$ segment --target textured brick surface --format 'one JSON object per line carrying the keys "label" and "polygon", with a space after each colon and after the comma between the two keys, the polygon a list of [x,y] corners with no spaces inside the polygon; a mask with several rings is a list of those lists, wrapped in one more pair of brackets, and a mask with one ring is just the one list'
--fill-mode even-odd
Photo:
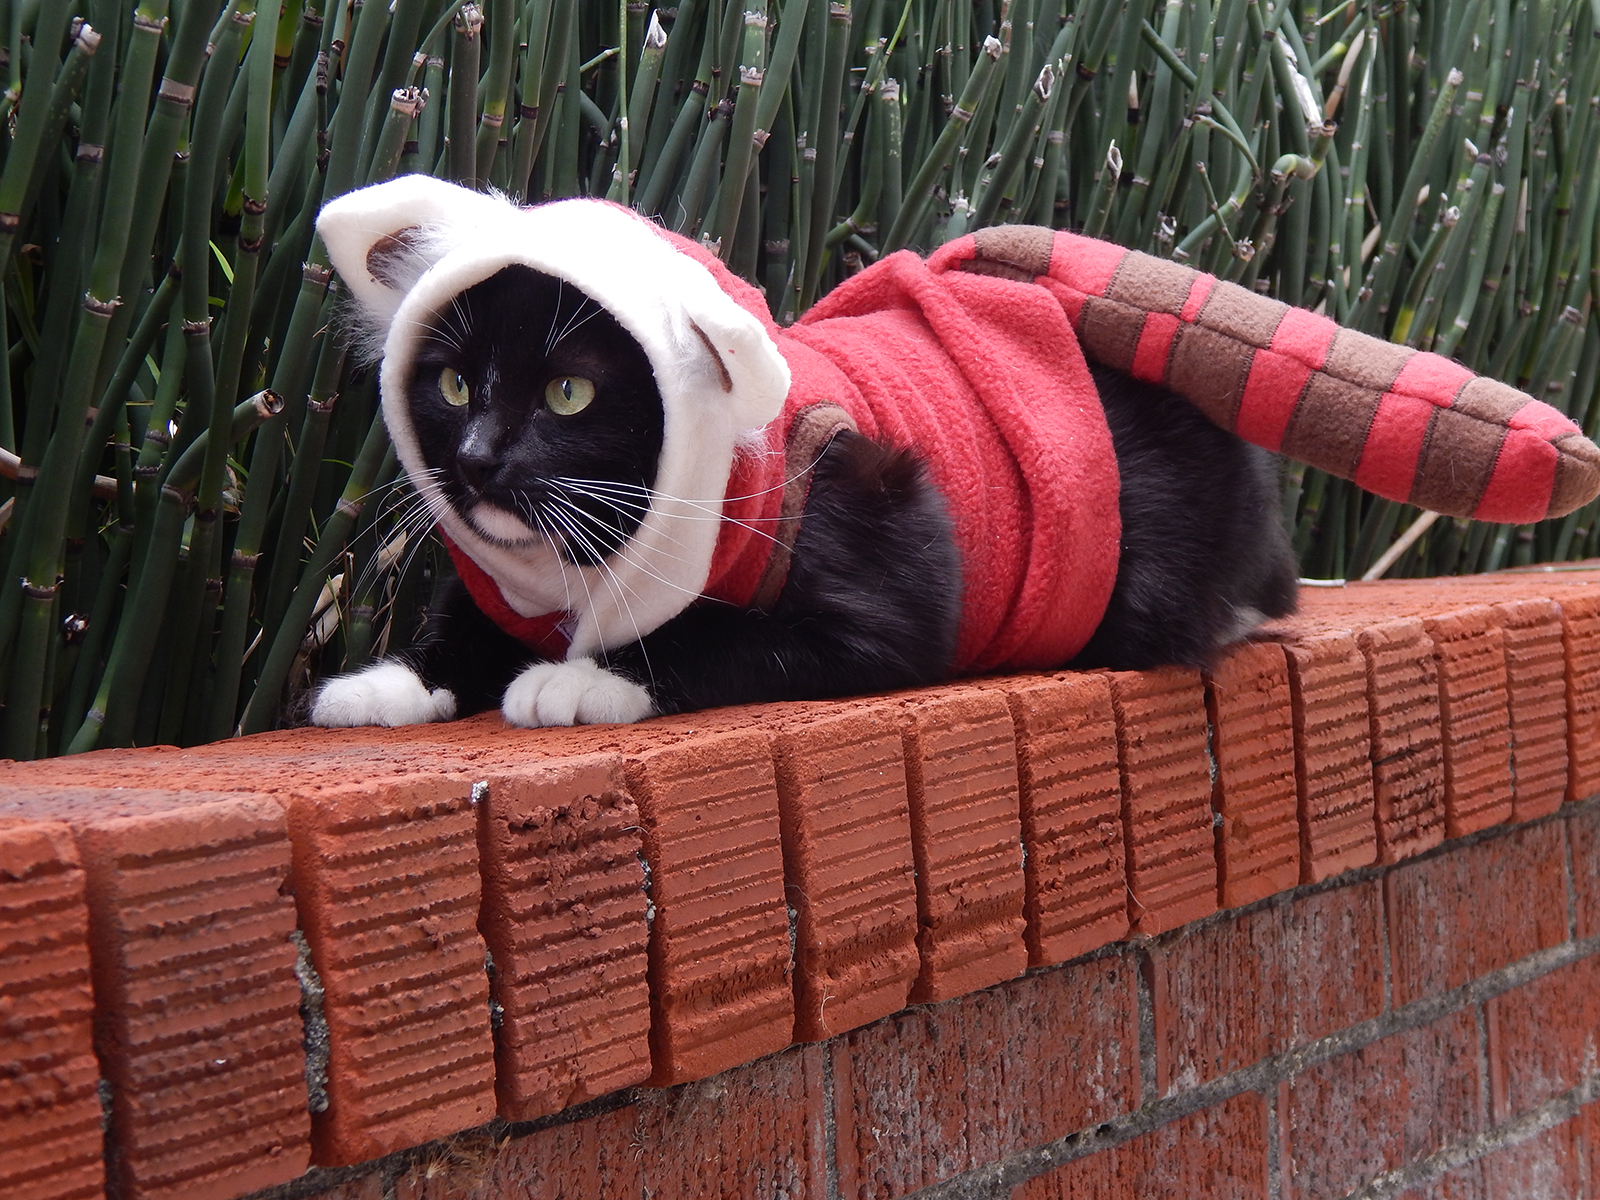
{"label": "textured brick surface", "polygon": [[911,994],[913,1001],[928,1002],[958,996],[1021,974],[1028,964],[1024,937],[1024,888],[1015,736],[1005,696],[985,689],[949,689],[906,703],[905,750],[917,892],[921,970]]}
{"label": "textured brick surface", "polygon": [[1014,1189],[1013,1200],[1124,1200],[1129,1197],[1205,1197],[1209,1200],[1267,1200],[1267,1111],[1261,1096],[1245,1093],[1111,1148],[1071,1162]]}
{"label": "textured brick surface", "polygon": [[[1585,1187],[1584,1150],[1580,1140],[1580,1121],[1569,1121],[1525,1140],[1492,1152],[1480,1161],[1485,1200],[1526,1197],[1541,1200],[1585,1200],[1596,1195],[1600,1181],[1594,1180],[1591,1169],[1589,1182]],[[1589,1154],[1592,1162],[1595,1151],[1590,1147]]]}
{"label": "textured brick surface", "polygon": [[1282,648],[1272,643],[1244,643],[1233,648],[1218,660],[1207,676],[1206,697],[1212,728],[1212,752],[1217,765],[1212,804],[1223,820],[1216,837],[1220,907],[1237,907],[1294,886],[1300,875],[1292,708],[1287,663]]}
{"label": "textured brick surface", "polygon": [[493,995],[502,1012],[496,1038],[496,1081],[501,1115],[511,1120],[531,1119],[647,1079],[651,1072],[647,970],[648,923],[637,809],[625,790],[620,758],[598,756],[552,761],[489,778],[478,805],[483,901],[479,925],[494,961]]}
{"label": "textured brick surface", "polygon": [[1541,1104],[1577,1084],[1600,1065],[1600,956],[1591,956],[1559,968],[1542,977],[1489,1000],[1485,1007],[1493,1110],[1496,1121],[1503,1122]]}
{"label": "textured brick surface", "polygon": [[1349,633],[1314,633],[1288,640],[1284,646],[1291,687],[1296,780],[1301,842],[1301,883],[1319,882],[1347,870],[1372,864],[1377,854],[1371,750],[1371,724],[1367,695],[1365,658]]}
{"label": "textured brick surface", "polygon": [[330,789],[291,801],[297,903],[315,967],[321,978],[330,1043],[328,1106],[313,1127],[316,1161],[329,1165],[360,1161],[480,1124],[495,1111],[485,946],[476,926],[480,902],[476,830],[468,780],[421,777],[410,780]]}
{"label": "textured brick surface", "polygon": [[1573,811],[1566,823],[1571,851],[1576,923],[1575,936],[1582,939],[1600,935],[1600,804],[1589,804]]}
{"label": "textured brick surface", "polygon": [[839,1193],[843,1198],[898,1196],[1019,1149],[1044,1142],[1138,1106],[1137,1006],[1132,962],[1123,956],[1079,962],[942,1004],[909,1010],[832,1043]]}
{"label": "textured brick surface", "polygon": [[[638,1133],[639,1113],[636,1106],[627,1106],[584,1119],[552,1126],[527,1135],[499,1140],[481,1135],[448,1141],[429,1148],[396,1179],[393,1200],[587,1200],[591,1198],[643,1200],[641,1173],[642,1146]],[[381,1185],[378,1195],[351,1197],[347,1200],[384,1200]]]}
{"label": "textured brick surface", "polygon": [[1150,948],[1149,976],[1153,1003],[1157,1088],[1164,1094],[1190,1087],[1378,1015],[1383,1008],[1383,973],[1380,953],[1381,899],[1376,880],[1297,898],[1180,933]]}
{"label": "textured brick surface", "polygon": [[1028,680],[1006,688],[1017,737],[1026,896],[1027,942],[1031,967],[1063,962],[1125,936],[1129,931],[1125,856],[1115,721],[1108,684],[1102,675],[1084,674],[1049,680]]}
{"label": "textured brick surface", "polygon": [[782,1048],[792,1040],[794,1013],[777,794],[769,742],[764,734],[728,731],[646,751],[628,762],[629,787],[639,807],[651,877],[654,912],[650,953],[654,1079],[658,1084],[701,1078]]}
{"label": "textured brick surface", "polygon": [[101,1196],[104,1179],[97,1062],[92,1047],[93,996],[91,991],[85,880],[70,828],[64,824],[0,819],[0,1195],[29,1200],[75,1200]]}
{"label": "textured brick surface", "polygon": [[1519,822],[1556,812],[1566,792],[1568,761],[1565,667],[1560,607],[1550,599],[1521,599],[1496,603],[1494,611],[1503,631],[1511,734],[1513,781],[1513,818]]}
{"label": "textured brick surface", "polygon": [[1356,640],[1367,661],[1367,683],[1380,862],[1395,863],[1439,844],[1445,835],[1444,780],[1436,665],[1431,640],[1419,620],[1401,619],[1370,626],[1357,632]]}
{"label": "textured brick surface", "polygon": [[838,712],[779,731],[773,742],[782,827],[788,903],[795,913],[795,1038],[817,1040],[867,1023],[903,1008],[921,967],[917,947],[917,902],[902,739],[896,710],[879,704]]}
{"label": "textured brick surface", "polygon": [[1600,795],[1600,585],[1587,594],[1562,594],[1561,601],[1564,646],[1567,666],[1569,775],[1567,799],[1577,801]]}
{"label": "textured brick surface", "polygon": [[1445,784],[1446,834],[1453,838],[1506,821],[1512,814],[1511,752],[1504,638],[1493,609],[1479,605],[1423,620],[1434,643],[1438,674]]}
{"label": "textured brick surface", "polygon": [[110,1093],[112,1129],[107,1182],[127,1199],[219,1200],[293,1178],[304,1170],[309,1156],[298,983],[293,972],[294,907],[287,890],[290,856],[283,809],[275,800],[244,795],[195,794],[180,797],[154,791],[65,789],[33,793],[9,789],[0,795],[0,816],[51,816],[72,826],[85,873],[96,1015],[96,1048]]}
{"label": "textured brick surface", "polygon": [[1462,1011],[1420,1028],[1396,1034],[1317,1065],[1290,1079],[1282,1132],[1287,1193],[1296,1200],[1330,1200],[1348,1195],[1375,1175],[1415,1161],[1479,1131],[1478,1035],[1472,1011]]}
{"label": "textured brick surface", "polygon": [[1389,930],[1393,1002],[1397,1007],[1447,990],[1566,939],[1567,905],[1564,878],[1563,827],[1559,822],[1515,829],[1504,836],[1402,867],[1383,878]]}
{"label": "textured brick surface", "polygon": [[1203,684],[1196,672],[1173,668],[1147,672],[1121,672],[1108,675],[1117,718],[1131,917],[1135,931],[1156,934],[1215,911],[1217,878]]}
{"label": "textured brick surface", "polygon": [[813,1044],[765,1058],[719,1077],[643,1098],[635,1136],[644,1197],[682,1197],[686,1200],[744,1200],[748,1197],[783,1197],[795,1200],[823,1200],[826,1190],[824,1048]]}

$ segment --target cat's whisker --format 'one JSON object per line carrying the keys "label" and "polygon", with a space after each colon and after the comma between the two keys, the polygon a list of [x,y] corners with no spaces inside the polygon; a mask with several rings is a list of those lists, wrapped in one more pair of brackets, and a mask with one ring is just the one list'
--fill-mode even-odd
{"label": "cat's whisker", "polygon": [[[628,555],[626,544],[608,556],[618,559],[626,565],[646,575],[665,586],[669,587],[687,596],[698,598],[699,594],[664,576],[650,567],[648,564]],[[561,498],[556,497],[569,511],[582,518],[593,520],[593,515],[587,513]],[[600,565],[605,565],[602,558]]]}
{"label": "cat's whisker", "polygon": [[[604,578],[612,589],[613,596],[633,627],[635,643],[639,645],[646,673],[653,684],[655,680],[654,673],[647,652],[643,644],[643,634],[631,609],[631,605],[618,589],[623,589],[636,598],[638,594],[622,580],[603,558],[598,559],[598,564],[605,572]],[[581,531],[564,514],[552,511],[552,517],[563,520],[577,537],[583,538]],[[582,515],[582,511],[564,501],[571,510]],[[606,648],[602,639],[601,647],[602,653]]]}
{"label": "cat's whisker", "polygon": [[[699,510],[707,515],[672,513],[669,519],[691,521],[724,521],[742,528],[777,545],[783,545],[780,539],[765,530],[758,528],[754,522],[731,517],[709,505],[672,496],[649,489],[638,488],[633,494],[640,495],[647,494],[653,498],[677,502]],[[755,519],[775,525],[781,521],[781,517]],[[565,486],[577,491],[578,484],[569,480],[564,482]],[[648,510],[652,505],[640,505],[641,510]],[[636,485],[626,485],[632,489]],[[596,494],[595,499],[602,498]]]}
{"label": "cat's whisker", "polygon": [[[575,485],[553,480],[549,483],[559,492],[569,493],[583,499],[592,500],[609,508],[619,516],[631,520],[636,520],[639,513],[650,511],[648,505],[635,500],[630,500],[589,492]],[[687,549],[686,543],[663,528],[661,534],[680,548]]]}

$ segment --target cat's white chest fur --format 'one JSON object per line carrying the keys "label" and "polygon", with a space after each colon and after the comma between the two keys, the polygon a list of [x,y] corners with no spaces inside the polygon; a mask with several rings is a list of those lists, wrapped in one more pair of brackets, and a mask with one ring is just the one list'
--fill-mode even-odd
{"label": "cat's white chest fur", "polygon": [[[521,727],[568,726],[577,724],[632,723],[654,715],[654,705],[645,689],[586,658],[556,663],[537,663],[525,668],[507,688],[502,701],[502,713],[507,723]],[[412,669],[401,662],[380,662],[359,672],[327,681],[319,691],[309,716],[312,724],[324,727],[399,726],[451,720],[457,712],[457,698],[447,688],[428,689]]]}

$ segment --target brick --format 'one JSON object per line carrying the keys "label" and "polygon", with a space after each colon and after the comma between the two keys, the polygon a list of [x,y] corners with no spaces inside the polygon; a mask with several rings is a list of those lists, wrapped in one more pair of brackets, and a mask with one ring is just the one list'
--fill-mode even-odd
{"label": "brick", "polygon": [[1212,805],[1221,818],[1216,840],[1219,880],[1219,908],[1238,907],[1297,885],[1300,872],[1292,706],[1287,663],[1281,646],[1265,643],[1242,643],[1223,654],[1206,675],[1206,697],[1216,769]]}
{"label": "brick", "polygon": [[795,916],[795,1039],[816,1040],[865,1024],[903,1008],[921,968],[916,941],[918,922],[911,830],[899,713],[893,706],[875,705],[837,711],[781,729],[773,741],[788,899]]}
{"label": "brick", "polygon": [[0,819],[0,1194],[19,1200],[80,1200],[103,1195],[104,1177],[98,1066],[92,1043],[93,1006],[84,875],[70,829],[65,824]]}
{"label": "brick", "polygon": [[1021,974],[1027,968],[1018,773],[1013,726],[1007,699],[990,689],[954,687],[905,703],[905,756],[918,903],[921,970],[910,996],[914,1002],[931,1002],[962,995]]}
{"label": "brick", "polygon": [[1320,882],[1348,870],[1370,865],[1377,859],[1377,843],[1371,750],[1371,722],[1367,695],[1365,659],[1350,633],[1318,633],[1295,638],[1284,645],[1291,690],[1296,782],[1301,843],[1300,883]]}
{"label": "brick", "polygon": [[1563,594],[1560,599],[1567,673],[1569,773],[1567,799],[1574,802],[1600,795],[1600,587],[1594,587],[1586,594]]}
{"label": "brick", "polygon": [[1149,948],[1158,1092],[1169,1094],[1223,1075],[1379,1015],[1383,1008],[1381,896],[1376,881],[1366,881],[1258,909],[1179,933]]}
{"label": "brick", "polygon": [[1327,1200],[1348,1195],[1380,1173],[1410,1164],[1480,1131],[1477,1028],[1472,1012],[1466,1009],[1422,1027],[1400,1032],[1312,1067],[1290,1079],[1282,1132],[1287,1190],[1293,1200]]}
{"label": "brick", "polygon": [[1030,967],[1060,963],[1125,937],[1130,932],[1115,719],[1108,685],[1103,675],[1084,674],[1055,679],[1021,681],[1005,688],[1017,739],[1024,867],[1026,934]]}
{"label": "brick", "polygon": [[1135,932],[1153,935],[1202,917],[1216,910],[1217,881],[1204,691],[1198,672],[1175,668],[1144,672],[1121,672],[1108,674],[1117,721],[1131,920]]}
{"label": "brick", "polygon": [[1393,1003],[1396,1007],[1449,990],[1566,939],[1567,923],[1562,825],[1554,823],[1515,828],[1501,837],[1457,849],[1393,871],[1383,879],[1389,929]]}
{"label": "brick", "polygon": [[376,1170],[309,1193],[296,1191],[296,1196],[308,1200],[384,1200],[384,1177],[382,1172]]}
{"label": "brick", "polygon": [[1571,810],[1566,822],[1572,859],[1572,881],[1574,890],[1576,922],[1574,936],[1580,940],[1600,935],[1600,804],[1587,804]]}
{"label": "brick", "polygon": [[1491,1200],[1503,1197],[1527,1197],[1542,1200],[1584,1200],[1595,1195],[1594,1191],[1585,1189],[1583,1175],[1583,1149],[1580,1142],[1580,1120],[1573,1120],[1543,1131],[1522,1141],[1491,1152],[1481,1160],[1485,1196]]}
{"label": "brick", "polygon": [[1513,781],[1513,820],[1523,822],[1555,812],[1565,797],[1568,769],[1565,669],[1560,606],[1548,598],[1506,600],[1493,607],[1503,631],[1511,734]]}
{"label": "brick", "polygon": [[294,974],[294,907],[289,895],[290,851],[282,805],[267,797],[197,793],[181,796],[150,789],[14,789],[0,795],[0,816],[48,817],[71,826],[85,873],[98,1058],[112,1100],[107,1187],[128,1200],[162,1197],[220,1200],[296,1177],[309,1162],[299,985]]}
{"label": "brick", "polygon": [[910,1010],[831,1042],[839,1196],[864,1198],[903,1194],[1137,1107],[1139,1101],[1137,1004],[1133,962],[1127,955],[1079,961],[942,1004]]}
{"label": "brick", "polygon": [[632,758],[627,765],[628,787],[639,807],[654,905],[649,977],[652,1002],[653,1082],[663,1084],[702,1078],[787,1046],[793,1034],[794,1011],[777,792],[769,740],[763,732],[727,731],[656,747]]}
{"label": "brick", "polygon": [[1496,1122],[1506,1122],[1582,1082],[1600,1059],[1600,956],[1593,955],[1562,966],[1539,978],[1489,1000],[1485,1006],[1493,1113]]}
{"label": "brick", "polygon": [[[641,1178],[642,1147],[637,1106],[630,1105],[577,1120],[551,1125],[521,1136],[495,1136],[477,1132],[441,1142],[427,1148],[395,1181],[393,1200],[590,1200],[595,1197],[644,1200]],[[370,1200],[365,1195],[351,1200]]]}
{"label": "brick", "polygon": [[1479,605],[1424,619],[1424,626],[1433,640],[1438,678],[1445,788],[1446,836],[1457,837],[1503,822],[1512,816],[1510,721],[1503,633],[1491,608]]}
{"label": "brick", "polygon": [[1266,1104],[1258,1094],[1244,1093],[1110,1148],[1067,1163],[1014,1189],[1013,1200],[1123,1200],[1127,1197],[1206,1197],[1210,1200],[1264,1200],[1268,1196]]}
{"label": "brick", "polygon": [[1496,1200],[1485,1193],[1481,1160],[1474,1160],[1444,1173],[1430,1180],[1412,1186],[1399,1193],[1395,1200]]}
{"label": "brick", "polygon": [[613,755],[548,760],[507,774],[490,773],[478,804],[483,900],[479,926],[494,962],[492,992],[501,1014],[496,1038],[496,1083],[500,1114],[508,1120],[528,1120],[646,1080],[650,1075],[650,1005],[647,981],[648,918],[637,808],[626,792],[621,760]]}
{"label": "brick", "polygon": [[680,1197],[684,1200],[742,1200],[746,1197],[784,1197],[793,1200],[823,1200],[827,1187],[824,1074],[826,1047],[808,1044],[768,1057],[713,1078],[642,1098],[636,1136],[644,1196]]}
{"label": "brick", "polygon": [[343,1165],[399,1150],[482,1123],[495,1113],[492,1045],[484,943],[476,928],[480,899],[476,834],[470,781],[423,776],[407,780],[354,783],[294,797],[290,805],[298,908],[313,963],[323,986],[329,1045],[328,1108],[313,1121],[314,1154],[319,1165]]}
{"label": "brick", "polygon": [[1396,863],[1439,844],[1445,836],[1444,779],[1436,664],[1431,639],[1419,620],[1400,619],[1369,626],[1356,633],[1357,644],[1367,661],[1367,684],[1380,863]]}

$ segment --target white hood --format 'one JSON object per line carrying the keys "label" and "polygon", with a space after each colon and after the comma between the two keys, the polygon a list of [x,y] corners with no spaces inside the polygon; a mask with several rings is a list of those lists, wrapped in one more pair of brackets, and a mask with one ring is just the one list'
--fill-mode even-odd
{"label": "white hood", "polygon": [[442,499],[431,502],[442,529],[496,582],[509,606],[525,617],[564,609],[577,615],[568,655],[579,656],[633,642],[682,611],[705,587],[717,536],[722,499],[738,444],[778,415],[789,387],[789,369],[759,321],[719,288],[711,274],[632,211],[599,200],[568,200],[527,208],[427,176],[412,175],[347,194],[324,206],[317,225],[333,264],[358,300],[372,343],[382,345],[381,387],[385,420],[401,461],[425,496],[423,463],[406,402],[406,386],[419,340],[456,295],[511,265],[524,265],[565,280],[603,306],[638,342],[650,361],[664,407],[664,444],[655,482],[657,497],[634,536],[600,568],[574,569],[544,544],[509,549],[486,542]]}

